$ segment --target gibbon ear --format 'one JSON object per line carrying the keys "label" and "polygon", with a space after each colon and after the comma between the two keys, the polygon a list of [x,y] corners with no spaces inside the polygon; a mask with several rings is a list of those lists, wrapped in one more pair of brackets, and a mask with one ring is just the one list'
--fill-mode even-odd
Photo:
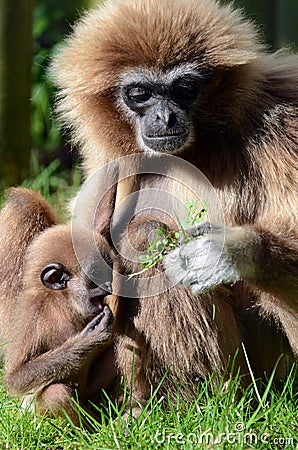
{"label": "gibbon ear", "polygon": [[60,290],[65,289],[70,278],[70,275],[62,264],[54,262],[47,265],[41,270],[40,278],[43,284],[48,288],[54,290]]}

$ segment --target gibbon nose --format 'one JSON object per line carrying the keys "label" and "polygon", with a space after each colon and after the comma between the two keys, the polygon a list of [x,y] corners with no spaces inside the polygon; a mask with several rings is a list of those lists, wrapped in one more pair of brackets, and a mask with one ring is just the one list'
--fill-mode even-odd
{"label": "gibbon nose", "polygon": [[159,105],[159,106],[156,112],[156,123],[159,124],[161,123],[167,127],[170,128],[174,127],[176,123],[176,115],[172,109],[168,106],[164,105]]}

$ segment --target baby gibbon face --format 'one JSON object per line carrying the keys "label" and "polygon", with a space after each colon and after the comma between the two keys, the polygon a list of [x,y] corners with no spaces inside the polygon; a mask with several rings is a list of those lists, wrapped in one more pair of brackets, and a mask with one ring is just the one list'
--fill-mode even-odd
{"label": "baby gibbon face", "polygon": [[[76,313],[86,322],[104,311],[105,303],[105,297],[111,293],[112,271],[112,260],[108,245],[104,238],[99,235],[99,252],[89,256],[87,261],[80,263],[77,258],[73,244],[70,226],[66,225],[56,225],[40,234],[29,247],[26,257],[26,270],[24,278],[24,284],[28,292],[33,291],[39,293],[39,299],[44,298],[44,302],[56,302],[73,311],[72,315],[75,321]],[[80,230],[84,241],[84,230]]]}

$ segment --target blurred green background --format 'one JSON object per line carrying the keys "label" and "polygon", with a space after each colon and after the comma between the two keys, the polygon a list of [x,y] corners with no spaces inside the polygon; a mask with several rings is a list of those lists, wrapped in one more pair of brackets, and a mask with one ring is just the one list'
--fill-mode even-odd
{"label": "blurred green background", "polygon": [[[75,156],[75,151],[71,149],[66,136],[63,137],[58,125],[53,118],[52,107],[54,89],[47,76],[46,70],[51,56],[65,35],[69,33],[72,25],[81,12],[99,1],[93,0],[0,0],[0,191],[8,186],[22,183],[26,185],[40,190],[46,194],[69,185],[80,184],[78,172],[73,171]],[[258,23],[264,38],[272,50],[286,46],[294,49],[298,41],[298,0],[237,0],[234,2],[244,8],[248,16]]]}

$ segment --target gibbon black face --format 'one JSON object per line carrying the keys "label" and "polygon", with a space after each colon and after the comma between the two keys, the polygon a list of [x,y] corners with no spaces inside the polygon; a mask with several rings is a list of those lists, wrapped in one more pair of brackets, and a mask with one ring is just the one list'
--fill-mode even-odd
{"label": "gibbon black face", "polygon": [[141,69],[130,72],[123,76],[120,85],[121,107],[134,126],[140,148],[148,152],[169,152],[174,153],[180,151],[192,142],[193,121],[192,117],[196,104],[200,97],[201,88],[205,77],[197,70],[189,65],[183,65],[166,72],[157,72]]}

